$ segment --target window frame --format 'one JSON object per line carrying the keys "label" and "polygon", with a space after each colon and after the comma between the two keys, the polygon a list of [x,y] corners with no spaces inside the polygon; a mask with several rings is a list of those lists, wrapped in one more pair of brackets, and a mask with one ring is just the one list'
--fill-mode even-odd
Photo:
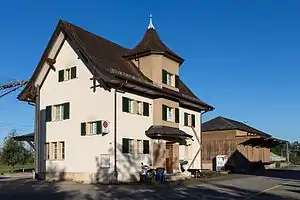
{"label": "window frame", "polygon": [[65,142],[63,141],[61,141],[59,142],[60,146],[60,157],[63,161],[65,158]]}
{"label": "window frame", "polygon": [[56,104],[58,105],[54,105],[55,113],[55,121],[59,121],[64,120],[64,104]]}
{"label": "window frame", "polygon": [[137,154],[143,154],[143,143],[144,145],[143,140],[139,139],[137,139],[136,141],[136,145],[137,149],[136,147]]}
{"label": "window frame", "polygon": [[58,159],[58,146],[57,142],[53,142],[52,145],[53,143],[53,159],[56,160]]}

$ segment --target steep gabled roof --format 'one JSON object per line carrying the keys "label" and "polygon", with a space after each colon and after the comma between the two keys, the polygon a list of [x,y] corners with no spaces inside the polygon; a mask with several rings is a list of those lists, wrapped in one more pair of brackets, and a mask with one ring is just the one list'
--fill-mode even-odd
{"label": "steep gabled roof", "polygon": [[154,28],[148,28],[144,35],[144,36],[140,42],[132,49],[126,52],[127,53],[123,56],[126,58],[131,58],[138,57],[150,54],[151,53],[156,53],[163,54],[168,57],[180,63],[182,63],[184,60],[165,45],[161,40],[157,32]]}
{"label": "steep gabled roof", "polygon": [[38,75],[43,63],[47,57],[49,50],[54,42],[57,35],[61,31],[65,34],[68,41],[70,42],[76,53],[88,60],[90,65],[95,70],[90,70],[92,74],[104,81],[108,84],[113,83],[117,80],[123,79],[129,81],[133,81],[141,87],[148,87],[155,90],[160,94],[166,94],[195,103],[196,104],[209,110],[213,110],[213,107],[205,103],[195,96],[191,90],[184,84],[182,80],[179,81],[179,93],[163,87],[163,88],[154,87],[153,81],[146,77],[134,64],[122,57],[130,50],[119,45],[83,29],[64,20],[60,20],[45,51],[39,64],[29,82],[24,89],[18,96],[19,100],[27,101],[34,82]]}
{"label": "steep gabled roof", "polygon": [[270,137],[272,136],[268,134],[254,128],[245,124],[234,120],[219,116],[215,118],[203,123],[202,126],[202,132],[212,131],[229,130],[239,130],[257,134],[258,135],[266,137]]}

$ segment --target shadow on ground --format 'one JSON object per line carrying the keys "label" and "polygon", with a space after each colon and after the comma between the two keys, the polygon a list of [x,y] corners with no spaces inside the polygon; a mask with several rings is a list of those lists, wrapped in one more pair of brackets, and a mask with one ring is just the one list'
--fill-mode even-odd
{"label": "shadow on ground", "polygon": [[[186,186],[182,184],[172,184],[149,186],[151,185],[85,185],[73,183],[62,183],[39,181],[23,178],[25,179],[11,180],[0,180],[0,200],[41,200],[39,199],[47,200],[66,200],[77,199],[92,200],[115,199],[193,199],[216,200],[230,200],[243,199],[256,194],[260,191],[253,191],[230,186],[218,185],[217,183],[194,186]],[[285,197],[272,194],[263,194],[255,199],[267,199],[271,200],[286,199],[295,200],[300,198]],[[297,195],[296,191],[292,191]]]}
{"label": "shadow on ground", "polygon": [[0,199],[3,200],[41,200],[39,199],[48,200],[62,200],[73,199],[77,194],[78,196],[78,191],[61,191],[59,187],[58,187],[53,183],[42,181],[33,180],[28,178],[20,178],[16,180],[6,179],[1,179],[0,184]]}
{"label": "shadow on ground", "polygon": [[274,178],[277,178],[291,180],[300,180],[300,170],[286,169],[266,169],[262,170],[259,170],[261,171],[250,173],[248,173],[246,174],[258,176],[262,176]]}

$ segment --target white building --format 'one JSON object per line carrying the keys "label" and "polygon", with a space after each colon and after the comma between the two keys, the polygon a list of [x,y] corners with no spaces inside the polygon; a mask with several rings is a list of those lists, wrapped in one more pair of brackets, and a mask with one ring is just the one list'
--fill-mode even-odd
{"label": "white building", "polygon": [[36,110],[35,117],[36,121],[35,126],[36,170],[37,177],[42,179],[62,178],[89,183],[94,182],[125,181],[138,180],[141,163],[150,164],[154,167],[164,167],[169,174],[180,172],[179,160],[188,160],[187,169],[201,169],[201,116],[203,112],[214,110],[211,106],[199,100],[179,78],[179,69],[184,60],[168,48],[160,39],[151,21],[149,26],[143,38],[137,46],[132,49],[128,49],[114,43],[67,22],[60,20],[37,67],[25,88],[18,96],[19,100],[34,103]]}

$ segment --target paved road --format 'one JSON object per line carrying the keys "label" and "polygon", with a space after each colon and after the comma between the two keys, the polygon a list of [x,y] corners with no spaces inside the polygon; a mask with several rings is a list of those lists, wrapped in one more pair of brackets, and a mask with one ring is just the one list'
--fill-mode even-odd
{"label": "paved road", "polygon": [[90,200],[121,199],[125,200],[132,199],[153,199],[157,200],[162,199],[200,199],[211,200],[256,199],[267,200],[288,199],[292,200],[300,199],[300,167],[293,170],[267,171],[266,173],[255,176],[241,176],[243,175],[234,176],[224,179],[203,182],[199,181],[191,181],[180,184],[173,185],[147,186],[136,185],[116,186],[83,185],[69,182],[53,183],[48,183],[44,181],[39,181],[33,180],[25,176],[21,177],[0,177],[0,199],[3,200],[51,200]]}

